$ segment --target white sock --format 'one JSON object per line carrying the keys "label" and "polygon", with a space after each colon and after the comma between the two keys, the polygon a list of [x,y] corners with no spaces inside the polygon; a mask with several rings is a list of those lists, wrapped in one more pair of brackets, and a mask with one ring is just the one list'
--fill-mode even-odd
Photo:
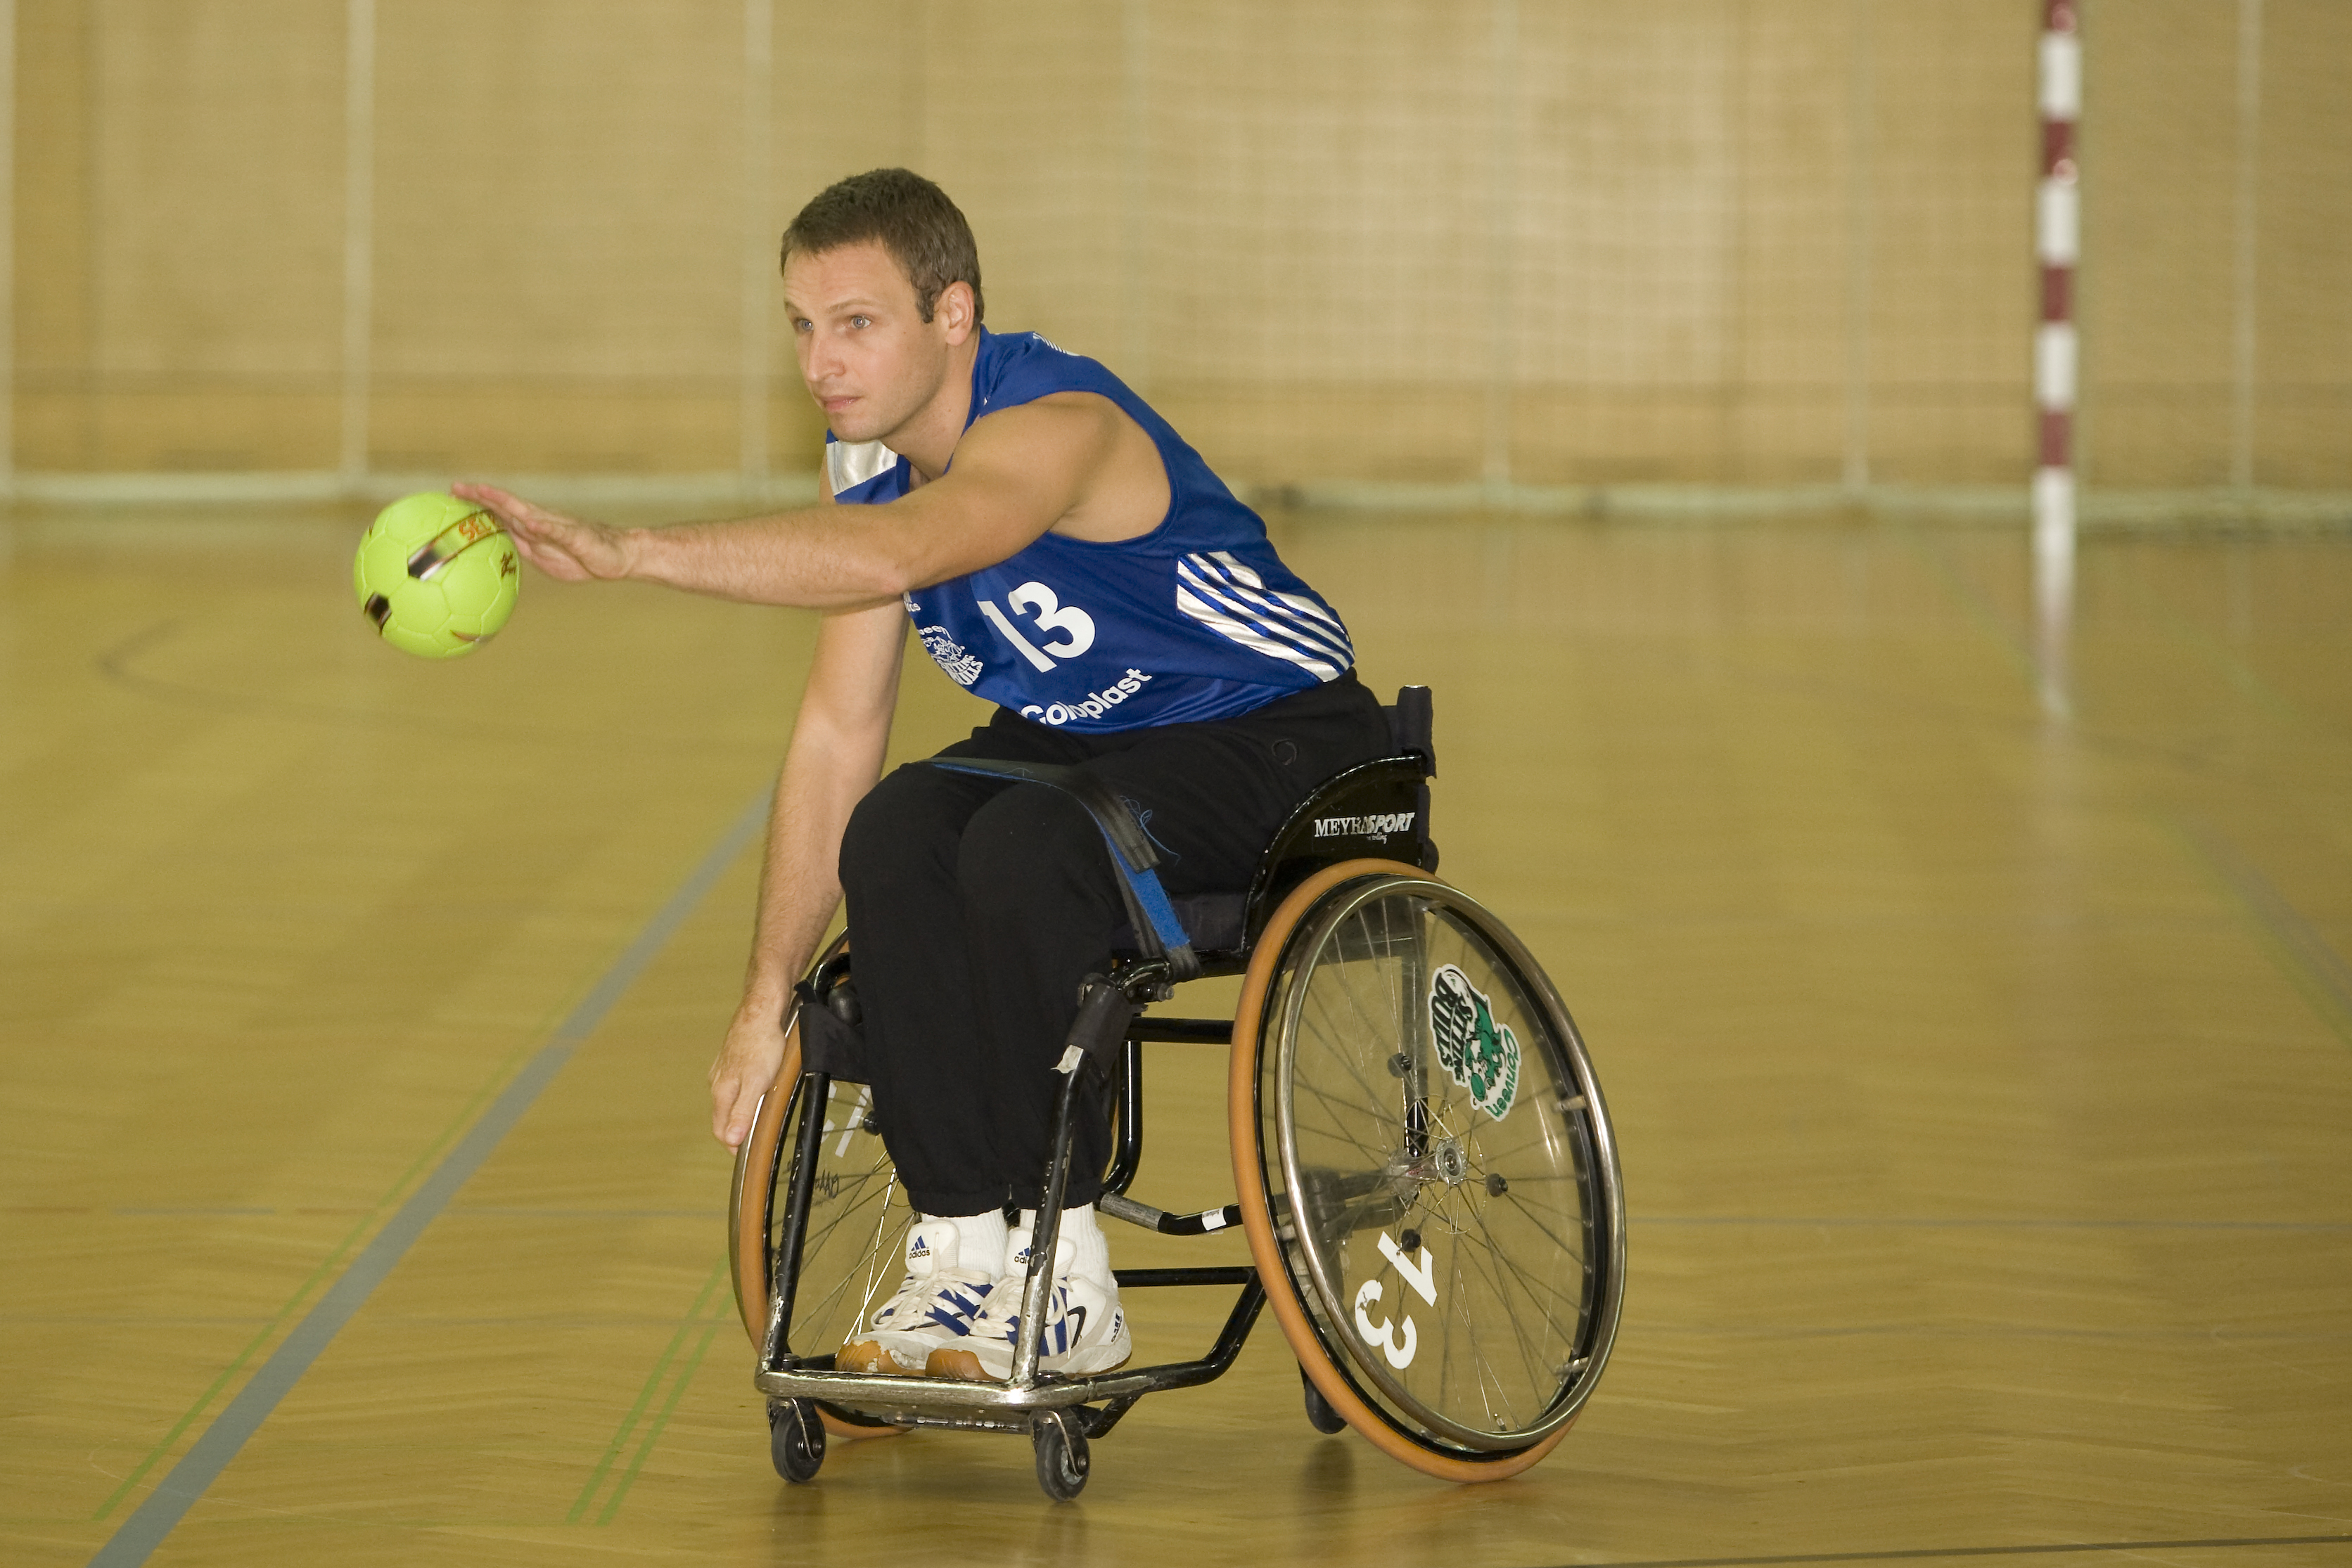
{"label": "white sock", "polygon": [[951,1217],[958,1233],[958,1269],[993,1277],[1001,1271],[1007,1247],[1007,1228],[1002,1211],[993,1209],[975,1216]]}
{"label": "white sock", "polygon": [[1108,1258],[1107,1239],[1099,1228],[1094,1204],[1066,1208],[1061,1216],[1060,1235],[1073,1242],[1070,1271],[1108,1290],[1114,1281]]}

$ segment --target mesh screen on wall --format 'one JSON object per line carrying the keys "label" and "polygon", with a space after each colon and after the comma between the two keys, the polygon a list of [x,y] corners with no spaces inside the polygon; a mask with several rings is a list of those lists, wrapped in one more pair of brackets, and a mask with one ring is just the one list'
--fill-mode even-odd
{"label": "mesh screen on wall", "polygon": [[[1031,328],[1108,362],[1150,394],[1230,477],[1249,485],[2021,485],[2032,465],[2036,5],[2030,0],[1353,0],[879,4],[845,14],[813,0],[18,0],[15,465],[23,471],[317,470],[680,473],[811,468],[820,426],[799,387],[765,256],[798,203],[843,172],[905,162],[942,182],[980,234],[993,327]],[[2327,0],[2085,0],[2082,467],[2087,483],[2116,486],[2352,486],[2352,125],[2335,105],[2352,62],[2352,10]],[[348,136],[365,135],[364,187],[346,182]]]}

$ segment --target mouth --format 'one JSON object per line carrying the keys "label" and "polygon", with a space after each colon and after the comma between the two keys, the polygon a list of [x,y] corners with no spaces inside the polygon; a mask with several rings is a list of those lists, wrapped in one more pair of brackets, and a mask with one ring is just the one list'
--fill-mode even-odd
{"label": "mouth", "polygon": [[828,415],[837,414],[846,410],[859,400],[855,394],[842,394],[819,398],[820,405]]}

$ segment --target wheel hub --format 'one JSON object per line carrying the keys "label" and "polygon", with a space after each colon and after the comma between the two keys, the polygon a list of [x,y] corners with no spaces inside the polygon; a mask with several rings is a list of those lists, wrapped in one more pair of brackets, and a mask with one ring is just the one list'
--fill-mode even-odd
{"label": "wheel hub", "polygon": [[1458,1186],[1469,1174],[1469,1159],[1458,1138],[1448,1138],[1433,1145],[1430,1153],[1430,1166],[1434,1175],[1449,1186]]}

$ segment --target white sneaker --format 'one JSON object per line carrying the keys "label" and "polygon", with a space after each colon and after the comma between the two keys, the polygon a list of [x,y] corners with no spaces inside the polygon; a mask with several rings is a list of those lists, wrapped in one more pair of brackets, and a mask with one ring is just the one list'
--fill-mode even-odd
{"label": "white sneaker", "polygon": [[837,1370],[921,1375],[933,1351],[968,1336],[997,1276],[993,1270],[960,1267],[961,1235],[952,1218],[931,1218],[918,1224],[910,1229],[906,1254],[907,1272],[896,1295],[872,1314],[864,1331],[855,1331],[835,1359]]}
{"label": "white sneaker", "polygon": [[[1067,1236],[1056,1240],[1055,1281],[1049,1291],[1038,1365],[1041,1371],[1078,1375],[1110,1371],[1126,1364],[1133,1352],[1114,1281],[1100,1281],[1069,1271],[1074,1245]],[[929,1375],[973,1381],[1002,1380],[1010,1376],[1027,1271],[1030,1233],[1018,1228],[1010,1235],[1006,1270],[982,1310],[971,1320],[968,1333],[930,1352],[927,1364]]]}

